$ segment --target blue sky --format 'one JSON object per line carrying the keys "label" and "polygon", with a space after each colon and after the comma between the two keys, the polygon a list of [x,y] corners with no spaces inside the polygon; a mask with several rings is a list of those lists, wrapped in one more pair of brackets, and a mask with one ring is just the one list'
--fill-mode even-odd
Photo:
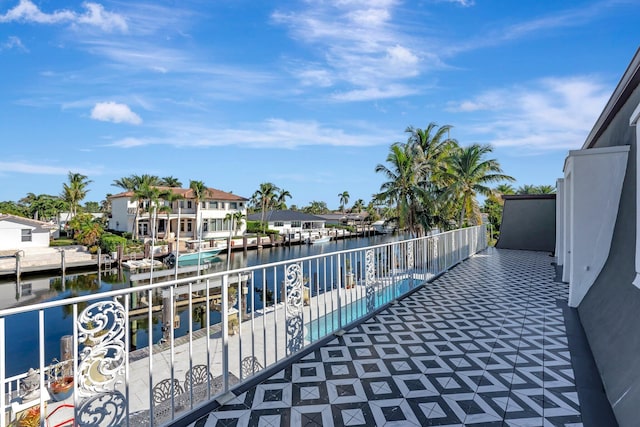
{"label": "blue sky", "polygon": [[325,201],[331,209],[339,206],[338,192],[349,191],[352,204],[358,197],[368,202],[384,180],[373,169],[385,160],[391,142],[406,141],[406,126],[425,128],[429,122],[454,125],[451,135],[462,144],[491,143],[505,173],[515,176],[517,184],[554,184],[569,149],[579,149],[638,47],[640,39],[639,0],[557,1],[424,0],[420,1],[368,0],[259,1],[249,0],[63,2],[0,0],[0,200],[17,200],[29,193],[60,194],[69,171],[83,173],[92,180],[87,200],[99,201],[121,190],[111,185],[114,180],[134,173],[178,177],[187,186],[190,179],[201,180],[208,186],[250,197],[261,182],[269,181],[292,192],[291,204],[303,206],[314,200]]}

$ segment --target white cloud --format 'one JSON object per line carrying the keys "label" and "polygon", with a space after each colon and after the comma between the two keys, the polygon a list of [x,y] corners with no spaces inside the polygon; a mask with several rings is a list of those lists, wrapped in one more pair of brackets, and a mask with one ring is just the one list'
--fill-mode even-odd
{"label": "white cloud", "polygon": [[441,0],[450,3],[456,3],[460,5],[460,6],[467,7],[473,6],[475,3],[475,1],[473,0]]}
{"label": "white cloud", "polygon": [[288,148],[292,149],[304,146],[354,146],[361,147],[365,146],[384,145],[394,138],[393,134],[380,130],[362,126],[363,130],[348,132],[339,128],[325,126],[315,121],[289,121],[277,118],[273,118],[260,122],[243,124],[237,128],[211,128],[186,122],[165,122],[149,125],[149,129],[153,129],[161,136],[140,138],[129,137],[114,142],[108,145],[123,148],[129,148],[150,145],[169,145],[177,147],[200,147],[233,146],[263,148]]}
{"label": "white cloud", "polygon": [[127,23],[123,17],[114,13],[106,11],[102,5],[95,3],[87,3],[82,4],[86,8],[86,13],[77,16],[76,22],[80,24],[84,24],[97,27],[108,32],[115,30],[123,32],[127,32]]}
{"label": "white cloud", "polygon": [[[393,22],[393,12],[399,2],[391,0],[384,1],[337,0],[307,3],[308,9],[297,12],[276,12],[271,15],[274,22],[288,27],[293,38],[314,48],[318,59],[312,64],[295,67],[292,73],[299,78],[303,85],[309,85],[310,78],[309,70],[322,70],[322,87],[334,86],[344,92],[358,94],[358,96],[341,97],[345,100],[359,100],[378,99],[381,92],[386,92],[386,97],[395,96],[393,91],[387,91],[384,87],[399,86],[401,81],[417,76],[425,65],[421,59],[424,55],[413,45],[418,45],[409,34],[411,29],[398,26]],[[439,64],[437,60],[430,64]]]}
{"label": "white cloud", "polygon": [[15,36],[9,36],[5,42],[4,43],[0,43],[0,51],[4,50],[15,49],[21,50],[26,52],[28,50],[24,45],[21,40],[21,39]]}
{"label": "white cloud", "polygon": [[565,78],[546,78],[524,86],[505,88],[488,91],[474,98],[453,104],[449,111],[466,112],[488,112],[479,116],[485,119],[483,123],[474,125],[470,131],[475,134],[486,135],[490,143],[496,146],[518,147],[533,151],[562,150],[580,147],[585,139],[610,96],[611,88],[595,78],[586,76]]}
{"label": "white cloud", "polygon": [[54,166],[48,166],[43,163],[8,162],[0,162],[0,173],[10,172],[13,173],[39,174],[44,175],[67,175],[70,170],[73,170],[79,173],[87,174],[91,173],[95,173],[95,171],[90,171],[74,167],[70,167],[66,166],[62,167]]}
{"label": "white cloud", "polygon": [[137,125],[142,123],[142,119],[125,104],[121,104],[113,102],[102,102],[96,104],[92,110],[91,114],[91,118],[102,121],[107,121],[117,123],[128,123]]}
{"label": "white cloud", "polygon": [[125,19],[121,16],[111,12],[105,11],[101,4],[87,2],[82,5],[87,10],[83,13],[79,13],[65,9],[55,11],[51,13],[46,13],[42,11],[30,0],[20,0],[19,4],[7,11],[4,15],[0,15],[0,22],[20,22],[29,23],[48,24],[69,23],[75,25],[86,25],[100,28],[105,31],[112,31],[117,30],[123,32],[127,32],[127,24]]}

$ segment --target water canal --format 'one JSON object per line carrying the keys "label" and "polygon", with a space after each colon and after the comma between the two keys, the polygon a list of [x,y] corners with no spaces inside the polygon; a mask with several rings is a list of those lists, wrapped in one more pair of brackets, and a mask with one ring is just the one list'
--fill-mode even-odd
{"label": "water canal", "polygon": [[[114,269],[100,274],[96,271],[77,273],[64,276],[34,276],[24,277],[20,282],[12,281],[0,282],[0,309],[21,305],[26,305],[132,287],[128,271]],[[221,254],[209,271],[219,271],[226,270],[229,264],[231,269],[236,269],[309,256],[357,248],[406,239],[409,236],[397,235],[379,235],[332,241],[324,244],[268,248],[260,250],[233,252],[229,261],[226,254]],[[7,377],[20,373],[38,365],[38,312],[31,312],[7,318],[5,344],[10,350],[8,359],[6,363]],[[59,356],[59,342],[61,337],[72,333],[72,306],[63,306],[45,311],[46,332],[45,337],[46,363]],[[131,350],[147,346],[149,334],[149,319],[143,316],[133,321],[131,327]],[[193,330],[197,330],[204,326],[203,322],[206,318],[206,307],[205,303],[192,307]],[[180,325],[175,332],[176,337],[184,335],[188,330],[188,307],[179,307],[176,314],[180,317]],[[162,326],[161,313],[156,313],[152,320],[154,344],[162,337]],[[261,296],[257,291],[253,302],[248,302],[248,310],[262,308]],[[210,323],[214,324],[220,322],[220,313],[210,308]],[[82,310],[85,306],[79,306],[78,311]]]}

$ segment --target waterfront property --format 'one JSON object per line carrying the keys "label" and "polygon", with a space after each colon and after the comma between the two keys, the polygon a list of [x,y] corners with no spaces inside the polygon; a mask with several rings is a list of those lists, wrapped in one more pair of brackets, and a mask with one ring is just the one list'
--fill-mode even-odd
{"label": "waterfront property", "polygon": [[[282,235],[298,235],[301,233],[321,233],[325,226],[327,220],[319,216],[305,213],[300,211],[286,210],[271,210],[265,213],[264,218],[268,229],[277,231]],[[253,221],[263,221],[262,213],[250,214],[247,219]]]}
{"label": "waterfront property", "polygon": [[[158,425],[187,416],[197,407],[214,401],[227,399],[232,386],[248,384],[255,376],[294,359],[315,344],[328,339],[362,317],[373,313],[406,292],[410,292],[486,246],[485,231],[481,226],[429,237],[319,255],[298,259],[117,290],[0,311],[0,336],[4,342],[0,351],[0,385],[3,390],[0,401],[1,425],[20,416],[28,409],[49,418],[49,424],[74,418],[79,423],[85,422],[97,406],[110,407],[99,416],[122,421],[127,419],[134,425]],[[188,308],[182,325],[169,320],[158,335],[148,328],[148,346],[131,351],[131,336],[139,327],[153,323],[155,307],[159,302],[167,312],[165,319],[174,319],[178,305]],[[36,374],[14,373],[15,359],[6,340],[6,331],[18,327],[24,331],[24,339],[33,340],[34,357],[21,355],[21,361],[30,360]],[[58,355],[59,343],[44,339],[52,325],[45,319],[61,309],[68,314],[68,351]],[[72,360],[66,364],[74,380],[73,395],[58,402],[52,396],[58,365],[52,358]],[[205,305],[212,296],[220,321],[215,323]],[[177,338],[172,330],[186,327],[187,333]],[[258,299],[264,303],[261,309],[252,304]]]}
{"label": "waterfront property", "polygon": [[[246,215],[246,204],[248,199],[234,194],[211,188],[207,188],[203,199],[198,204],[192,189],[187,189],[167,187],[157,187],[161,192],[167,191],[182,197],[170,203],[160,198],[156,209],[157,215],[153,219],[154,203],[147,200],[132,200],[133,192],[125,192],[110,196],[112,211],[109,221],[108,228],[113,230],[132,233],[136,230],[140,238],[151,238],[154,222],[158,233],[156,237],[170,241],[175,239],[178,233],[181,239],[202,239],[206,240],[226,238],[232,233],[241,235],[247,229],[244,221],[238,228],[233,221],[226,219],[228,215],[239,213]],[[162,207],[170,208],[165,211]]]}

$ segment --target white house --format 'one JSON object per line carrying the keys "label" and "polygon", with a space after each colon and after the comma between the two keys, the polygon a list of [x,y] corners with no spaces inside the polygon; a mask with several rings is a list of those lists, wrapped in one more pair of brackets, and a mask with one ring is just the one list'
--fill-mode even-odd
{"label": "white house", "polygon": [[27,218],[6,214],[0,214],[0,250],[16,250],[41,247],[48,247],[51,235],[55,230],[57,226],[51,223],[47,223]]}
{"label": "white house", "polygon": [[[276,230],[281,234],[293,234],[303,232],[316,231],[325,228],[327,220],[324,218],[298,211],[288,210],[272,210],[265,213],[264,219],[268,224],[267,228],[271,230]],[[248,215],[248,219],[254,221],[262,221],[262,213]]]}
{"label": "white house", "polygon": [[[137,228],[139,238],[151,238],[154,223],[157,231],[157,238],[172,241],[179,235],[180,239],[199,239],[208,240],[228,237],[235,227],[235,223],[228,219],[229,214],[233,215],[239,213],[246,216],[246,206],[248,199],[234,194],[211,188],[207,188],[203,199],[198,206],[195,199],[193,190],[189,189],[166,187],[156,187],[162,192],[169,191],[182,197],[182,199],[170,203],[160,198],[156,206],[148,200],[136,200],[132,191],[117,194],[110,197],[112,211],[108,225],[108,229],[124,232],[132,232]],[[246,229],[246,223],[244,219],[237,229],[237,233],[242,234]]]}

